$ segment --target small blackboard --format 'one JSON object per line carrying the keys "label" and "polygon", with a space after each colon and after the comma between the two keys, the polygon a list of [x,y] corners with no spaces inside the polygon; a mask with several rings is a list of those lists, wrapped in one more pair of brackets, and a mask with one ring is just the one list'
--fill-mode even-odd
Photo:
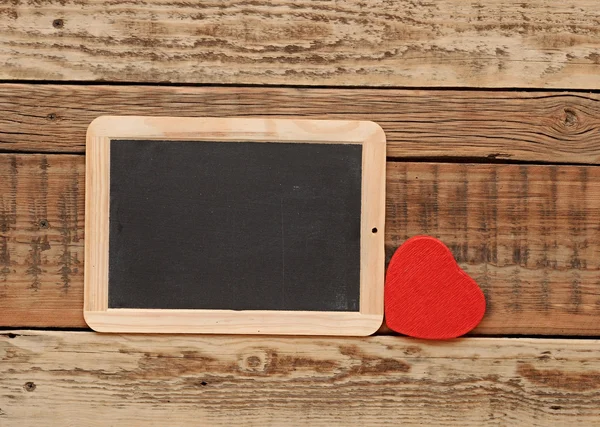
{"label": "small blackboard", "polygon": [[87,146],[85,319],[97,331],[362,335],[372,333],[381,325],[383,309],[383,255],[385,139],[380,127],[371,122],[252,119],[200,119],[178,118],[102,117],[90,124]]}
{"label": "small blackboard", "polygon": [[110,150],[109,273],[108,308],[173,309],[359,311],[360,281],[360,241],[362,146],[358,144],[299,144],[295,143],[261,144],[250,142],[227,143],[206,141],[112,140]]}

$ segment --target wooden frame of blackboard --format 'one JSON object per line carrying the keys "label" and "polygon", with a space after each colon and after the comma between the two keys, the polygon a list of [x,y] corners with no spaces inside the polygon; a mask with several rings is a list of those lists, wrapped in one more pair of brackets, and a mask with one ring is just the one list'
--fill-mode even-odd
{"label": "wooden frame of blackboard", "polygon": [[[106,332],[271,334],[294,335],[349,335],[362,336],[374,333],[382,324],[383,316],[385,189],[385,161],[386,151],[385,134],[378,124],[367,121],[301,120],[257,118],[198,118],[103,116],[94,120],[88,129],[86,148],[86,183],[84,319],[95,331]],[[360,298],[358,312],[193,310],[108,308],[109,203],[110,197],[110,142],[114,139],[147,139],[185,141],[207,141],[273,143],[283,142],[304,143],[362,144],[362,168]]]}

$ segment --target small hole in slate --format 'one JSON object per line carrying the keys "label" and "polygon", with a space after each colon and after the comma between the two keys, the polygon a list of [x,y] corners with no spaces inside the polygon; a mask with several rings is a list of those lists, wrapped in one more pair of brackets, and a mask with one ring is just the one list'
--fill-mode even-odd
{"label": "small hole in slate", "polygon": [[377,231],[377,228],[372,228],[372,233],[375,233],[373,234],[377,233],[378,229]]}
{"label": "small hole in slate", "polygon": [[60,29],[64,27],[64,21],[61,19],[55,19],[52,24],[54,28]]}

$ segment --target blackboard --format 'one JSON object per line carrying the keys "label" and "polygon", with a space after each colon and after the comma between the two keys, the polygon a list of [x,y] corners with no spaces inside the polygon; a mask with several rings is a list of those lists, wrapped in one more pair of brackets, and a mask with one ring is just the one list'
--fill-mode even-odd
{"label": "blackboard", "polygon": [[171,141],[143,140],[112,140],[110,150],[109,308],[215,309],[262,310],[359,311],[360,277],[360,242],[362,146],[357,144],[323,144]]}
{"label": "blackboard", "polygon": [[370,122],[360,122],[245,119],[197,119],[106,117],[96,120],[88,129],[86,223],[99,232],[97,239],[86,237],[86,300],[84,315],[95,330],[142,332],[305,333],[365,335],[365,329],[372,333],[381,324],[383,268],[383,190],[385,142],[381,128]]}

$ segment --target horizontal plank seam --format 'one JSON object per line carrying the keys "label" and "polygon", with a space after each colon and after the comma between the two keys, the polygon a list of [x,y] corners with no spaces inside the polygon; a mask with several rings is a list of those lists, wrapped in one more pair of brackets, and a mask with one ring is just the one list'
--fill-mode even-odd
{"label": "horizontal plank seam", "polygon": [[[400,157],[387,157],[385,162],[392,163],[425,163],[442,165],[445,164],[467,164],[490,165],[500,165],[505,164],[537,166],[564,166],[587,167],[599,167],[599,164],[589,163],[555,162],[534,161],[503,159],[494,158],[489,156],[483,157],[443,157],[437,156],[425,157],[427,156],[415,157],[408,156]],[[28,155],[73,156],[85,156],[85,152],[71,151],[36,151],[0,149],[0,155]]]}
{"label": "horizontal plank seam", "polygon": [[0,155],[48,155],[71,156],[85,156],[85,152],[77,151],[38,151],[22,150],[18,150],[4,149],[0,148]]}
{"label": "horizontal plank seam", "polygon": [[[600,335],[587,335],[583,336],[575,335],[551,335],[529,334],[469,334],[458,339],[494,339],[505,338],[518,340],[523,339],[549,340],[554,339],[582,340],[600,340]],[[83,332],[98,333],[88,328],[56,327],[5,327],[0,327],[0,336],[7,336],[11,338],[22,335],[26,335],[29,332],[33,333],[38,332]],[[393,333],[375,333],[369,337],[383,336],[396,336],[400,338],[409,338],[392,332]],[[112,333],[101,333],[99,334],[105,336],[128,335],[138,335],[140,334]],[[187,336],[209,337],[224,336],[218,334],[214,335],[198,334],[187,334]],[[284,339],[292,339],[296,336],[270,335],[276,337]],[[325,337],[327,338],[336,339],[341,337]],[[306,338],[306,336],[297,336],[300,338]],[[156,335],[154,334],[142,334],[145,335]],[[361,337],[368,339],[369,336]],[[256,336],[257,340],[260,337]]]}
{"label": "horizontal plank seam", "polygon": [[90,328],[78,327],[33,327],[27,326],[26,328],[22,327],[8,326],[0,326],[0,336],[5,335],[18,335],[21,333],[28,331],[33,332],[45,331],[52,332],[50,331],[65,332],[93,332]]}
{"label": "horizontal plank seam", "polygon": [[491,87],[451,86],[381,86],[359,85],[318,85],[272,84],[267,83],[263,84],[211,83],[148,82],[126,81],[128,82],[100,80],[54,80],[0,79],[0,84],[57,85],[96,86],[141,86],[198,88],[203,87],[241,88],[296,89],[340,89],[355,90],[359,89],[370,90],[408,90],[417,91],[421,90],[440,91],[463,91],[486,92],[536,92],[557,93],[564,92],[598,94],[600,89],[560,88],[524,87]]}
{"label": "horizontal plank seam", "polygon": [[492,157],[489,155],[482,157],[447,157],[433,156],[429,157],[425,156],[415,157],[408,156],[398,157],[387,157],[387,162],[402,163],[420,163],[443,164],[474,164],[487,165],[508,164],[519,165],[542,166],[565,166],[588,167],[596,167],[600,166],[599,164],[589,163],[557,162],[534,161],[524,160],[516,160]]}

